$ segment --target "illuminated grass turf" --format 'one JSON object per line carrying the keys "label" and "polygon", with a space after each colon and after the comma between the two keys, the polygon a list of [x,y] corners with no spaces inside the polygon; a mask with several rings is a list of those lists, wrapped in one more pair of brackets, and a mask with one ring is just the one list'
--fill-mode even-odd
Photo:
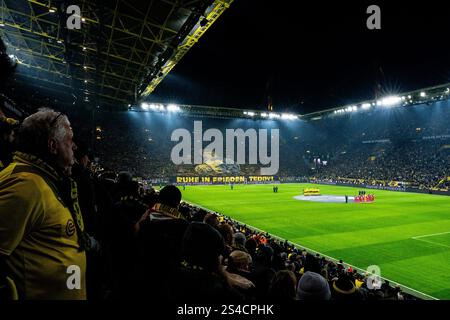
{"label": "illuminated grass turf", "polygon": [[[450,197],[375,190],[366,190],[376,195],[376,202],[371,204],[351,203],[318,203],[294,200],[293,196],[302,194],[302,188],[318,185],[302,184],[281,184],[278,193],[273,193],[271,185],[235,185],[232,191],[229,186],[187,186],[183,194],[183,200],[193,202],[231,217],[237,220],[327,255],[364,269],[371,265],[380,265],[382,276],[424,293],[440,299],[450,299]],[[355,196],[358,192],[357,188],[329,186],[320,185],[321,194]]]}

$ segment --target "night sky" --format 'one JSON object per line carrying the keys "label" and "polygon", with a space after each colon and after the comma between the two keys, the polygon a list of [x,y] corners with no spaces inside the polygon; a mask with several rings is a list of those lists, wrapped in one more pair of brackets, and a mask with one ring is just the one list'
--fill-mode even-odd
{"label": "night sky", "polygon": [[[450,14],[443,1],[423,1],[419,2],[392,0],[388,3],[359,1],[355,3],[345,1],[249,0],[236,0],[230,7],[161,83],[152,96],[151,100],[165,102],[257,109],[267,109],[269,94],[272,98],[275,111],[288,111],[304,113],[350,104],[388,94],[398,93],[450,82]],[[381,30],[368,30],[366,26],[367,15],[366,10],[371,3],[381,7]]]}

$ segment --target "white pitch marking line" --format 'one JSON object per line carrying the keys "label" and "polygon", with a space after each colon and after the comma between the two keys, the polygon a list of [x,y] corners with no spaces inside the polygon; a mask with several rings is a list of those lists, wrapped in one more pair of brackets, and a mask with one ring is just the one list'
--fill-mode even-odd
{"label": "white pitch marking line", "polygon": [[412,237],[412,239],[417,239],[426,237],[430,237],[440,235],[446,234],[450,233],[450,231],[446,232],[439,233],[431,234],[430,234],[418,236]]}
{"label": "white pitch marking line", "polygon": [[448,248],[450,248],[450,246],[436,242],[426,240],[420,239],[416,239],[412,238],[415,240],[424,242],[436,245],[441,246]]}

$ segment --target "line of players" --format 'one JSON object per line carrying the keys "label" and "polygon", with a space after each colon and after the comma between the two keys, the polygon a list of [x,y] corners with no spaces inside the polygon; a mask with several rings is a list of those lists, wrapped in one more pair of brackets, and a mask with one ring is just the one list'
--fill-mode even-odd
{"label": "line of players", "polygon": [[366,194],[366,191],[364,190],[360,190],[358,196],[355,196],[354,201],[355,202],[372,202],[376,199],[375,198],[373,194]]}

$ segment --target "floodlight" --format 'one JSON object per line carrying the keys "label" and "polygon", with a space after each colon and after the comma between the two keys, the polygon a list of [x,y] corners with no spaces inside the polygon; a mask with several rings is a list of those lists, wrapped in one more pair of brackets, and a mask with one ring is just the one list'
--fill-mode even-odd
{"label": "floodlight", "polygon": [[282,117],[278,114],[274,113],[269,113],[269,118],[279,118]]}
{"label": "floodlight", "polygon": [[371,105],[370,103],[364,103],[364,105],[363,103],[361,107],[364,109],[368,109],[372,106]]}
{"label": "floodlight", "polygon": [[261,113],[261,116],[263,117],[267,117],[270,116],[266,113]]}
{"label": "floodlight", "polygon": [[[381,106],[393,106],[398,104],[401,102],[401,98],[397,96],[388,96],[390,97],[386,97],[379,101]],[[378,102],[377,103],[378,105]]]}
{"label": "floodlight", "polygon": [[144,110],[148,110],[150,106],[146,103],[142,103],[141,106],[142,109]]}
{"label": "floodlight", "polygon": [[421,92],[420,95],[420,97],[426,97],[426,93],[425,92]]}
{"label": "floodlight", "polygon": [[172,112],[177,112],[181,111],[180,107],[174,104],[169,104],[167,107],[167,111]]}
{"label": "floodlight", "polygon": [[284,113],[284,114],[281,115],[281,118],[287,120],[293,120],[297,118],[295,115],[289,114]]}

